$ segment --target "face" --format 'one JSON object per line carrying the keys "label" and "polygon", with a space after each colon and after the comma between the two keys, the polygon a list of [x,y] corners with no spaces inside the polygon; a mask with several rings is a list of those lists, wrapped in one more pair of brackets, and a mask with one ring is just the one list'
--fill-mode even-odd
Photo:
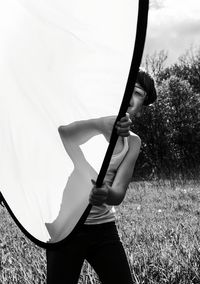
{"label": "face", "polygon": [[146,93],[142,87],[137,83],[136,82],[133,92],[132,97],[130,101],[130,106],[129,106],[127,111],[130,115],[130,118],[133,118],[134,115],[139,116],[142,108],[143,103],[147,94]]}

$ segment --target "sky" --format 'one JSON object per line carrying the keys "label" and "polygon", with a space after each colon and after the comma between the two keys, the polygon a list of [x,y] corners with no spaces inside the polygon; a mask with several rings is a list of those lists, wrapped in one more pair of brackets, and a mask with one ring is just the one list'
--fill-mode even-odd
{"label": "sky", "polygon": [[156,51],[165,50],[168,54],[167,65],[173,64],[177,61],[178,57],[184,54],[186,50],[192,47],[196,48],[200,47],[200,0],[150,0],[150,5],[149,14],[147,35],[144,53],[144,57],[147,54],[151,55]]}

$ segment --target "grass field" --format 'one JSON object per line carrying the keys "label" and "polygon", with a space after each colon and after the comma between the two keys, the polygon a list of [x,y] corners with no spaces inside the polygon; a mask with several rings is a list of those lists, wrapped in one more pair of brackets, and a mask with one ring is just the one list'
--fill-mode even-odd
{"label": "grass field", "polygon": [[[156,284],[168,283],[195,284],[200,283],[200,185],[196,182],[180,182],[175,181],[161,182],[139,182],[131,183],[126,198],[117,210],[117,221],[120,235],[127,253],[134,279],[137,284],[149,283]],[[41,284],[45,283],[45,272],[46,266],[45,251],[31,243],[19,230],[8,215],[5,209],[1,208],[0,213],[0,283],[5,284],[12,284],[16,283],[25,284]],[[97,284],[98,282],[96,275],[89,265],[85,263],[80,277],[79,284]]]}

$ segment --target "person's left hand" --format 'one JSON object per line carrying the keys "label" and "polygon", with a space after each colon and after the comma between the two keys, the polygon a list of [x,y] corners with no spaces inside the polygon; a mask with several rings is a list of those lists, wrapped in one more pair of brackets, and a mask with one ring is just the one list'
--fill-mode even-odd
{"label": "person's left hand", "polygon": [[100,206],[101,205],[107,201],[110,187],[108,184],[104,183],[102,186],[102,187],[97,188],[94,180],[91,180],[93,185],[93,187],[90,193],[89,198],[89,203],[96,206]]}
{"label": "person's left hand", "polygon": [[126,115],[120,119],[121,120],[116,123],[117,134],[120,136],[124,137],[128,137],[130,134],[130,133],[132,122],[130,118],[130,117],[129,113],[126,113]]}

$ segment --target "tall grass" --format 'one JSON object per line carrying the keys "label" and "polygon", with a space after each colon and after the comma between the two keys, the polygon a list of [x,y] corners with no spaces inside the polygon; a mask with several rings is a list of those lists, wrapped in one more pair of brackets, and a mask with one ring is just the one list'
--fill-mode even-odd
{"label": "tall grass", "polygon": [[136,283],[200,283],[200,230],[199,226],[200,218],[200,210],[199,206],[200,194],[198,184],[188,184],[155,183],[146,183],[132,184],[125,202],[122,205],[119,215],[118,222],[121,229],[121,235],[124,242],[127,253],[130,260],[131,266]]}
{"label": "tall grass", "polygon": [[[199,204],[200,198],[200,187],[198,183],[188,181],[183,183],[174,180],[166,182],[135,182],[131,183],[124,202],[117,208],[117,223],[120,235],[126,251],[135,283],[140,284],[150,283],[155,284],[159,283],[194,284],[200,283],[200,208]],[[0,208],[0,271],[0,283],[7,284],[14,284],[16,283],[25,284],[45,283],[46,260],[45,251],[31,243],[19,230],[15,225],[4,208]],[[98,278],[90,266],[85,261],[79,281],[79,284],[98,284]]]}

